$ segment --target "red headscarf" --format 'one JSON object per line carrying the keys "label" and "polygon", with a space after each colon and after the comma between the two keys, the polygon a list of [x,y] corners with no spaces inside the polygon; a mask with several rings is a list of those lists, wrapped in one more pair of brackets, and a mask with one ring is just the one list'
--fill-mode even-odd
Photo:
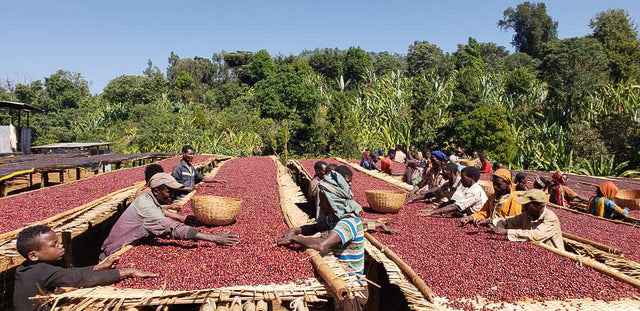
{"label": "red headscarf", "polygon": [[371,161],[370,157],[370,153],[366,151],[362,153],[362,159],[363,159],[369,162]]}

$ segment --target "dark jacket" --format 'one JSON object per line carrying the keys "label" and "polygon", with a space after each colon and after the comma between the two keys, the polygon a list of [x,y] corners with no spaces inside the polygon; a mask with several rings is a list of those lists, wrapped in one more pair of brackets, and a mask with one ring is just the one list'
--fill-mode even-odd
{"label": "dark jacket", "polygon": [[120,278],[118,270],[109,270],[93,271],[93,266],[81,268],[71,268],[67,269],[55,266],[48,263],[36,262],[32,262],[27,260],[16,269],[13,299],[13,305],[16,311],[45,310],[50,310],[49,306],[42,306],[35,300],[30,300],[29,297],[33,297],[39,294],[36,284],[46,293],[51,293],[57,287],[88,287],[111,284],[117,282]]}

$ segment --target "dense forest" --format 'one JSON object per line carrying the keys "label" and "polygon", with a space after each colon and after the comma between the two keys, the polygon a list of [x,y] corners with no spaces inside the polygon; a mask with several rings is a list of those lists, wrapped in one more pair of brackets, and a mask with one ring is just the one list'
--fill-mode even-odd
{"label": "dense forest", "polygon": [[513,33],[514,54],[502,46],[470,38],[451,54],[427,41],[416,41],[409,45],[406,55],[367,51],[355,46],[346,50],[327,48],[304,51],[299,55],[271,55],[265,50],[257,51],[216,52],[210,57],[183,58],[172,52],[168,58],[168,68],[164,71],[149,61],[141,75],[122,75],[110,81],[101,94],[90,95],[88,83],[81,74],[60,70],[43,79],[24,84],[5,82],[0,88],[0,99],[20,101],[42,108],[46,113],[32,115],[35,143],[79,141],[113,141],[115,152],[177,151],[185,142],[194,145],[199,152],[222,153],[231,155],[276,154],[281,156],[328,155],[356,157],[366,148],[377,150],[401,144],[450,151],[458,145],[470,151],[480,151],[515,168],[551,170],[560,169],[592,175],[633,175],[640,162],[640,41],[636,26],[625,10],[614,9],[596,13],[587,23],[593,31],[589,36],[559,39],[557,35],[558,22],[548,15],[544,3],[526,2],[505,10],[495,29]]}

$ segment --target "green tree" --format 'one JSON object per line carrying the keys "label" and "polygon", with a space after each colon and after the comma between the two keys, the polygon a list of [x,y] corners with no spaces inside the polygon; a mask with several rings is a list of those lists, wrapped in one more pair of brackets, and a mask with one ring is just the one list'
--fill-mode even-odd
{"label": "green tree", "polygon": [[160,98],[163,90],[159,89],[154,78],[143,76],[122,75],[110,81],[102,93],[103,98],[112,103],[126,103],[131,105],[142,104],[148,104]]}
{"label": "green tree", "polygon": [[373,72],[374,68],[372,57],[362,49],[359,47],[350,47],[346,52],[343,64],[343,69],[345,80],[352,81],[353,85],[357,85],[364,81],[367,70]]}
{"label": "green tree", "polygon": [[480,43],[478,47],[483,63],[483,72],[494,73],[503,71],[503,60],[509,55],[509,51],[504,46],[500,46],[494,43],[491,42],[487,43]]}
{"label": "green tree", "polygon": [[314,71],[330,79],[335,79],[340,77],[343,73],[343,63],[344,53],[337,49],[323,49],[308,53],[305,57],[308,61],[309,65],[312,67]]}
{"label": "green tree", "polygon": [[404,65],[402,56],[398,55],[392,55],[387,52],[382,52],[374,55],[374,61],[375,71],[378,76],[383,76],[381,75],[389,74],[393,72],[404,71]]}
{"label": "green tree", "polygon": [[483,73],[482,71],[483,63],[479,49],[479,45],[475,39],[469,37],[467,45],[459,45],[458,50],[454,53],[455,63],[459,71],[456,77],[455,85],[453,95],[453,104],[448,108],[454,115],[465,114],[476,108],[481,102],[483,97],[481,85]]}
{"label": "green tree", "polygon": [[441,76],[448,76],[453,69],[453,65],[450,60],[437,45],[424,41],[416,41],[408,47],[407,62],[407,68],[410,76],[415,76],[424,73],[434,71]]}
{"label": "green tree", "polygon": [[259,51],[254,55],[252,60],[249,66],[250,84],[253,85],[266,78],[275,72],[277,66],[267,51],[263,49]]}
{"label": "green tree", "polygon": [[469,150],[483,151],[493,158],[509,164],[515,156],[515,141],[503,107],[498,105],[481,105],[470,113],[463,116],[458,117],[460,120],[456,129],[456,144],[464,146]]}
{"label": "green tree", "polygon": [[590,91],[597,90],[608,83],[609,75],[607,54],[598,40],[591,38],[572,38],[550,42],[546,44],[541,52],[542,62],[540,67],[542,79],[548,83],[551,89],[550,94],[556,105],[555,118],[567,124],[586,107],[582,107],[585,98]]}
{"label": "green tree", "polygon": [[557,38],[557,32],[558,22],[552,20],[546,11],[546,5],[543,3],[532,3],[527,1],[518,5],[515,9],[510,7],[503,11],[503,19],[498,21],[498,26],[504,30],[512,29],[516,32],[513,37],[512,43],[518,52],[522,52],[534,57],[537,57],[542,47],[543,43],[551,41]]}
{"label": "green tree", "polygon": [[630,78],[640,79],[640,43],[636,26],[626,11],[621,9],[616,9],[599,12],[590,22],[590,26],[593,30],[593,36],[601,42],[604,47],[610,61],[611,77],[618,82],[623,82]]}
{"label": "green tree", "polygon": [[482,56],[481,47],[479,43],[473,38],[469,37],[467,45],[459,44],[458,49],[453,55],[455,61],[456,69],[467,68],[473,68],[481,70],[483,67],[483,60]]}
{"label": "green tree", "polygon": [[81,100],[85,97],[90,96],[88,82],[78,73],[74,73],[63,70],[58,70],[57,72],[45,78],[45,89],[48,100],[45,104],[45,109],[59,109],[74,108],[78,107]]}

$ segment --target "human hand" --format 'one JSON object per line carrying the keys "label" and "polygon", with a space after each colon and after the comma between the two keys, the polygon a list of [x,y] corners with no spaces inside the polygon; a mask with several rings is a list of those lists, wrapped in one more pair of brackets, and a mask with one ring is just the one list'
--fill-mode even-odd
{"label": "human hand", "polygon": [[502,235],[507,235],[507,229],[503,227],[499,227],[495,226],[491,229],[497,234]]}
{"label": "human hand", "polygon": [[107,270],[114,269],[121,258],[118,256],[108,256],[103,260],[93,267],[93,271]]}
{"label": "human hand", "polygon": [[475,227],[486,226],[492,223],[491,220],[492,219],[475,219],[474,222]]}
{"label": "human hand", "polygon": [[416,213],[417,216],[422,217],[428,217],[433,215],[433,209],[422,209]]}
{"label": "human hand", "polygon": [[212,235],[210,235],[211,237],[210,241],[214,242],[219,245],[229,245],[238,244],[240,241],[238,236],[233,234],[223,233],[222,234]]}
{"label": "human hand", "polygon": [[464,226],[474,221],[473,217],[471,216],[464,216],[460,219],[461,225],[462,226]]}
{"label": "human hand", "polygon": [[127,268],[129,269],[125,269],[121,270],[121,277],[132,277],[147,278],[158,277],[158,274],[144,271],[138,269],[132,268]]}
{"label": "human hand", "polygon": [[187,215],[185,218],[184,224],[190,226],[195,227],[204,225],[193,215]]}
{"label": "human hand", "polygon": [[295,235],[293,228],[289,229],[288,229],[284,236],[277,242],[277,245],[284,246],[291,245],[293,242],[293,238]]}

